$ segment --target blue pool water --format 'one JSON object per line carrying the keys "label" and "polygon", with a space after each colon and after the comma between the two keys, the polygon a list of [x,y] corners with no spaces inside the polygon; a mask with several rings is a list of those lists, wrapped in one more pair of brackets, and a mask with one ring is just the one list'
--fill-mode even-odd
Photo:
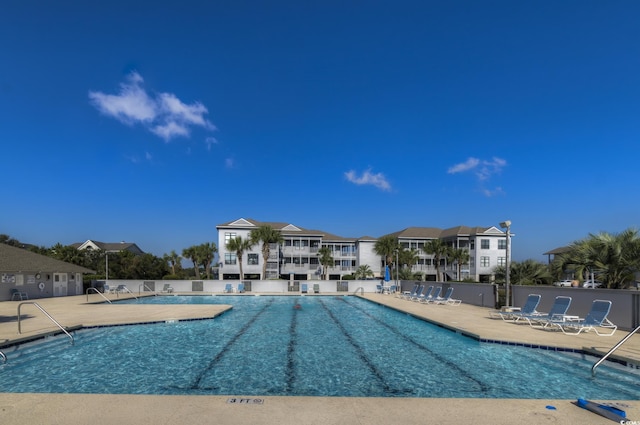
{"label": "blue pool water", "polygon": [[557,398],[638,399],[640,393],[639,376],[620,366],[601,366],[594,379],[589,370],[595,359],[580,355],[479,342],[398,312],[355,297],[273,297],[269,296],[189,297],[146,297],[143,303],[205,303],[232,304],[235,308],[215,319],[145,325],[109,327],[77,331],[74,346],[65,335],[7,350],[8,363],[0,366],[0,392],[111,393],[135,394],[321,396],[480,398]]}

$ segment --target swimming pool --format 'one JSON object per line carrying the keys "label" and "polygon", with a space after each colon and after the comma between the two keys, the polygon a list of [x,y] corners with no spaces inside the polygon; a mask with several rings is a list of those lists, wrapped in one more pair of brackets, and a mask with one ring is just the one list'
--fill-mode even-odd
{"label": "swimming pool", "polygon": [[76,344],[70,345],[67,337],[56,337],[6,350],[8,362],[0,367],[0,392],[28,392],[268,396],[430,397],[447,398],[558,398],[637,399],[640,395],[639,377],[621,366],[601,366],[595,378],[590,375],[590,367],[594,360],[581,355],[483,343],[356,297],[342,296],[284,297],[270,296],[186,297],[146,297],[143,303],[197,303],[232,304],[234,309],[215,319],[146,325],[110,327],[83,330],[75,333]]}

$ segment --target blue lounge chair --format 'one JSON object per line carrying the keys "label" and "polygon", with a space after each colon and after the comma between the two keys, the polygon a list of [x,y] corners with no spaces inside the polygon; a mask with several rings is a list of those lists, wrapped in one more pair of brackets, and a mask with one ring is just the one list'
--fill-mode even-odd
{"label": "blue lounge chair", "polygon": [[377,293],[381,294],[383,290],[383,289],[381,284],[377,284],[376,287],[376,293]]}
{"label": "blue lounge chair", "polygon": [[427,289],[417,296],[412,299],[413,301],[422,302],[423,302],[423,300],[430,298],[432,294],[434,286],[429,286]]}
{"label": "blue lounge chair", "polygon": [[400,294],[400,298],[409,300],[412,297],[417,296],[418,291],[420,287],[419,283],[418,285],[417,283],[410,292],[408,291],[403,292],[405,293]]}
{"label": "blue lounge chair", "polygon": [[557,320],[563,320],[567,312],[572,301],[572,297],[562,296],[557,296],[554,301],[553,305],[548,313],[543,313],[535,312],[531,314],[524,314],[519,316],[515,319],[515,323],[524,322],[528,323],[531,327],[538,328],[544,328],[550,321]]}
{"label": "blue lounge chair", "polygon": [[506,321],[515,321],[519,317],[525,315],[530,315],[538,312],[536,309],[540,301],[541,297],[539,294],[529,294],[525,303],[523,307],[515,311],[498,311],[490,312],[490,317],[495,318],[500,318]]}
{"label": "blue lounge chair", "polygon": [[437,287],[428,295],[430,296],[426,296],[421,300],[419,301],[422,303],[427,304],[431,303],[440,297],[440,292],[441,294],[442,287]]}
{"label": "blue lounge chair", "polygon": [[[599,336],[612,336],[617,328],[607,317],[610,311],[612,302],[609,300],[594,300],[592,304],[591,309],[584,319],[572,320],[560,320],[556,319],[548,321],[548,328],[558,327],[563,333],[567,334],[576,335],[584,331],[585,332],[592,330]],[[601,332],[604,328],[607,332]]]}
{"label": "blue lounge chair", "polygon": [[417,301],[423,297],[424,297],[424,293],[425,285],[420,285],[416,293],[410,297],[409,296],[409,300],[413,301]]}
{"label": "blue lounge chair", "polygon": [[313,292],[316,293],[320,293],[320,289],[319,284],[313,284]]}
{"label": "blue lounge chair", "polygon": [[308,284],[304,283],[302,283],[301,286],[301,293],[308,293]]}
{"label": "blue lounge chair", "polygon": [[462,300],[454,299],[452,298],[452,294],[454,289],[453,287],[449,287],[443,297],[438,297],[434,300],[433,301],[434,304],[445,305],[452,305],[456,306],[461,304]]}
{"label": "blue lounge chair", "polygon": [[404,299],[408,298],[416,294],[419,287],[419,284],[414,284],[414,285],[411,291],[405,291],[398,294],[397,297]]}
{"label": "blue lounge chair", "polygon": [[237,292],[240,293],[244,293],[245,291],[244,287],[244,283],[239,283],[237,288]]}
{"label": "blue lounge chair", "polygon": [[228,283],[226,285],[225,283],[224,293],[229,293],[233,292],[233,288],[232,284]]}
{"label": "blue lounge chair", "polygon": [[164,286],[161,292],[164,293],[171,293],[175,290],[169,285],[171,284],[164,284]]}

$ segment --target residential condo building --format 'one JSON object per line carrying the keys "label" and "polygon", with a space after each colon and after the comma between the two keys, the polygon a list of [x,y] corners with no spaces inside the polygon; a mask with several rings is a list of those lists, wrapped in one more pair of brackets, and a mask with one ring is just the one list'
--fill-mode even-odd
{"label": "residential condo building", "polygon": [[[320,280],[324,273],[317,253],[321,247],[327,247],[332,251],[333,263],[326,272],[328,280],[342,280],[345,275],[351,275],[362,265],[368,265],[376,279],[384,275],[384,258],[376,254],[374,248],[378,238],[367,236],[353,238],[338,236],[324,231],[307,229],[290,223],[276,222],[264,222],[241,218],[233,221],[217,225],[219,264],[218,274],[220,280],[260,280],[273,279],[298,280]],[[421,274],[424,280],[435,281],[437,271],[433,256],[424,252],[423,248],[427,242],[438,238],[454,248],[468,249],[469,261],[465,264],[448,263],[443,258],[439,267],[444,280],[457,280],[470,279],[480,282],[492,282],[495,266],[506,266],[507,252],[507,234],[496,227],[475,227],[459,226],[447,229],[441,229],[429,227],[412,227],[390,234],[396,238],[403,249],[414,249],[418,256],[418,262],[411,267],[413,272]],[[239,236],[243,239],[249,239],[251,231],[267,225],[280,232],[283,243],[271,244],[269,257],[266,261],[266,274],[262,276],[263,262],[261,244],[254,245],[238,259],[235,252],[228,251],[226,247],[229,240]],[[240,276],[240,261],[242,265],[243,277]]]}

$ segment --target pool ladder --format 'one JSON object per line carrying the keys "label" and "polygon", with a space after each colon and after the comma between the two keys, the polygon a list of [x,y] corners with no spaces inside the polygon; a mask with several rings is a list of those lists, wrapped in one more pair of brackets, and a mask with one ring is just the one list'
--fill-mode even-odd
{"label": "pool ladder", "polygon": [[640,330],[640,326],[638,326],[620,341],[612,348],[608,352],[592,366],[591,370],[592,374],[592,376],[595,376],[595,372],[597,367],[603,362],[616,350],[634,334],[638,331]]}
{"label": "pool ladder", "polygon": [[40,311],[44,313],[46,317],[50,320],[63,332],[70,338],[72,346],[74,343],[74,339],[72,335],[58,322],[45,310],[36,302],[24,302],[19,304],[17,308],[18,322],[18,333],[21,334],[21,313],[20,313],[22,305],[29,304],[33,305],[39,309]]}
{"label": "pool ladder", "polygon": [[110,305],[111,303],[111,301],[106,297],[97,289],[93,287],[89,287],[86,291],[87,299],[87,303],[89,300],[89,293],[92,291],[96,293],[106,300]]}

